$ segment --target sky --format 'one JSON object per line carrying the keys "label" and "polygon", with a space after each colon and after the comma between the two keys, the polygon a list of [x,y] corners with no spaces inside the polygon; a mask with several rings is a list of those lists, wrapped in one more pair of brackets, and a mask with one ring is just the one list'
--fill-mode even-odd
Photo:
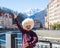
{"label": "sky", "polygon": [[0,0],[0,7],[5,7],[11,9],[15,11],[21,12],[25,12],[30,9],[34,9],[37,8],[41,10],[44,10],[47,6],[47,4],[51,1],[49,0]]}

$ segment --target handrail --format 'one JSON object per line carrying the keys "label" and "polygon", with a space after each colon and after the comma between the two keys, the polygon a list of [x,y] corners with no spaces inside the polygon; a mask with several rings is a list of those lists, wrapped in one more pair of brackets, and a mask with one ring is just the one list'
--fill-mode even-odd
{"label": "handrail", "polygon": [[7,42],[4,40],[0,39],[0,41]]}

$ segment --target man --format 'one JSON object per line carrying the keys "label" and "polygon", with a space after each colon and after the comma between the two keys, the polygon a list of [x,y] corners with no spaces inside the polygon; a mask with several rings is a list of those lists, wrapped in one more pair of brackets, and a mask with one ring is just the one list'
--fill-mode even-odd
{"label": "man", "polygon": [[[22,26],[20,25],[17,19],[17,15],[15,13],[14,15],[15,23],[17,24],[18,28],[22,33],[22,48],[31,48],[35,47],[36,43],[38,42],[38,38],[36,34],[36,33],[31,30],[34,26],[34,22],[33,19],[29,18],[28,18],[23,21],[22,22]],[[21,18],[20,17],[20,19],[21,19]]]}

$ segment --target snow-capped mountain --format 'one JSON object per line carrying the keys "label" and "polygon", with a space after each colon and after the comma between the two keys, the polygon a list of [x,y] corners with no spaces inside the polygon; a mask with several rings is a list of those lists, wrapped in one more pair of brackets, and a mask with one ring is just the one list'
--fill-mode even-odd
{"label": "snow-capped mountain", "polygon": [[12,10],[4,7],[0,7],[0,11],[1,10],[0,12],[3,12],[13,13],[16,12]]}
{"label": "snow-capped mountain", "polygon": [[[45,18],[44,18],[46,15],[46,10],[39,11],[41,10],[37,8],[34,9],[31,9],[24,13],[20,13],[20,15],[18,12],[19,16],[18,14],[19,18],[18,16],[19,21],[21,21],[28,17],[35,19],[41,20],[40,21],[40,23],[41,21],[44,26]],[[8,12],[9,13],[14,14],[14,11],[3,7],[1,8],[0,6],[0,14],[3,12]],[[12,16],[13,16],[13,15],[12,14]]]}
{"label": "snow-capped mountain", "polygon": [[42,24],[44,27],[45,19],[46,14],[46,10],[47,9],[43,10],[29,17],[31,18],[39,20]]}
{"label": "snow-capped mountain", "polygon": [[29,16],[33,15],[38,12],[40,12],[40,9],[36,8],[34,9],[30,9],[26,11],[26,14]]}

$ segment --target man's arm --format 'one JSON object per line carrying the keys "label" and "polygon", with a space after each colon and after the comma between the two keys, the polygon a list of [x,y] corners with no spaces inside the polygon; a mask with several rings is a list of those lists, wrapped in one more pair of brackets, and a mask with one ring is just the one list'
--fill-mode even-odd
{"label": "man's arm", "polygon": [[38,37],[37,37],[36,33],[33,32],[33,36],[32,34],[33,40],[31,42],[27,42],[30,44],[28,45],[35,46],[38,41]]}
{"label": "man's arm", "polygon": [[15,14],[14,13],[14,18],[15,22],[18,27],[18,28],[22,33],[24,29],[23,29],[17,19],[17,15]]}

